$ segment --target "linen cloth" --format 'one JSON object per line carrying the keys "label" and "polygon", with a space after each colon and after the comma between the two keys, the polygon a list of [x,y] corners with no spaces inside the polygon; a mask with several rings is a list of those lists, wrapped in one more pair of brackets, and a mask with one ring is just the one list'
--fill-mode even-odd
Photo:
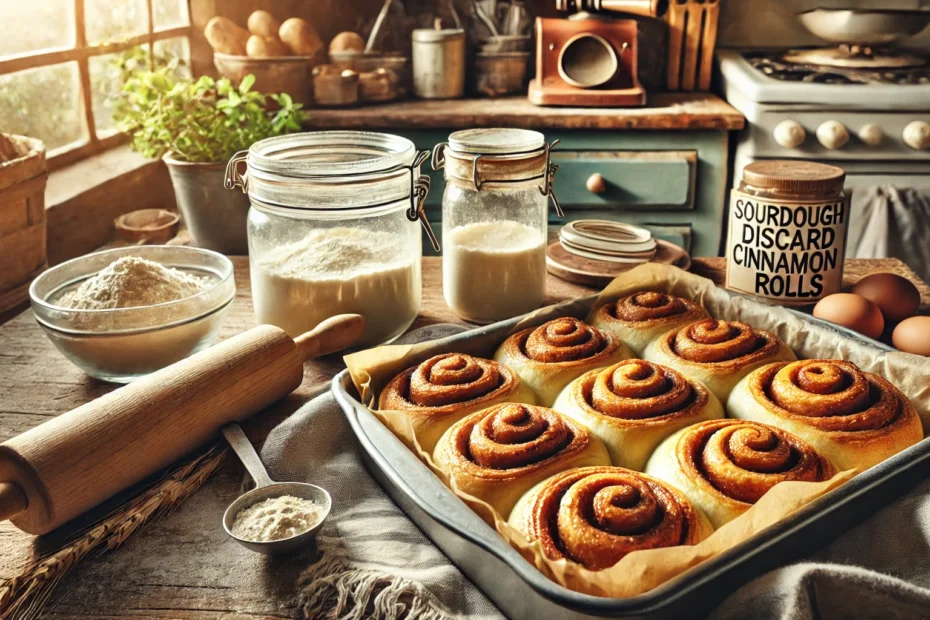
{"label": "linen cloth", "polygon": [[[504,616],[398,508],[363,467],[357,452],[355,437],[333,396],[326,390],[272,431],[260,453],[273,479],[310,482],[326,488],[332,495],[333,509],[317,540],[322,559],[307,569],[298,583],[298,613],[307,618],[372,619],[498,619]],[[803,561],[771,572],[740,588],[709,615],[714,620],[758,619],[803,620],[854,618],[899,619],[930,618],[930,480]],[[450,335],[461,328],[445,325],[416,330],[403,340],[413,342]]]}

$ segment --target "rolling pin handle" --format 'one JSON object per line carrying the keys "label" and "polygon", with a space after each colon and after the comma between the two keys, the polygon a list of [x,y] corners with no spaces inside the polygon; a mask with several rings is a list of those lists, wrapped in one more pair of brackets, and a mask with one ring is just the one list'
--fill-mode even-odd
{"label": "rolling pin handle", "polygon": [[365,320],[363,316],[356,314],[342,314],[327,319],[318,324],[314,329],[299,336],[295,340],[298,350],[303,361],[345,349],[353,344],[362,337],[365,327]]}
{"label": "rolling pin handle", "polygon": [[0,522],[9,519],[26,510],[28,506],[28,499],[21,487],[17,484],[12,482],[0,482]]}

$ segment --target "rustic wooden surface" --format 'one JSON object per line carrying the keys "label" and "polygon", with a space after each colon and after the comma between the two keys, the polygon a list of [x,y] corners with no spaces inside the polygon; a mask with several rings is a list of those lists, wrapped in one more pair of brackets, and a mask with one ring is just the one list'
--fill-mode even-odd
{"label": "rustic wooden surface", "polygon": [[584,108],[535,106],[524,96],[495,99],[467,99],[444,101],[413,100],[345,109],[312,109],[309,118],[304,124],[306,129],[396,129],[400,130],[445,129],[460,127],[513,127],[533,129],[564,129],[711,130],[738,130],[743,128],[745,119],[737,110],[718,97],[707,93],[658,93],[651,96],[646,106],[638,108]]}
{"label": "rustic wooden surface", "polygon": [[[239,494],[243,471],[237,463],[230,463],[174,513],[153,523],[117,551],[86,561],[74,569],[57,588],[46,611],[49,618],[167,618],[292,617],[294,584],[300,570],[309,563],[304,555],[275,561],[252,554],[229,539],[218,526],[223,510]],[[28,310],[0,328],[0,442],[117,387],[87,378],[53,349]],[[292,395],[251,420],[246,432],[258,443],[267,431],[329,385],[330,378],[342,367],[338,356],[305,365],[303,384]],[[0,580],[14,576],[50,540],[31,538],[4,522],[0,526]],[[440,258],[425,258],[423,273],[423,307],[413,328],[439,322],[461,323],[442,299]],[[220,336],[226,338],[254,325],[246,257],[235,257],[238,294]],[[908,276],[919,285],[925,306],[930,305],[930,289],[897,259],[847,260],[846,271],[850,284],[867,272],[891,270]],[[546,304],[587,294],[594,290],[550,277]],[[723,259],[696,258],[692,270],[721,282]]]}

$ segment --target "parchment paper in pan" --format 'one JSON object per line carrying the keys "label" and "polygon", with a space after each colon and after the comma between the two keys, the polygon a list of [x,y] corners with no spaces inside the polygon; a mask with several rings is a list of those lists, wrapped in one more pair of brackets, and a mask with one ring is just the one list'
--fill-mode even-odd
{"label": "parchment paper in pan", "polygon": [[[795,351],[799,358],[845,359],[854,362],[862,369],[882,375],[902,390],[914,402],[926,430],[930,427],[930,359],[898,352],[885,352],[862,341],[853,340],[830,327],[805,321],[783,308],[767,306],[716,287],[710,280],[664,265],[646,264],[617,277],[601,294],[540,309],[524,317],[484,327],[441,340],[413,345],[384,346],[350,355],[344,358],[363,403],[373,409],[380,389],[399,372],[434,355],[447,352],[460,352],[488,358],[510,334],[561,316],[584,318],[599,306],[638,291],[668,292],[700,303],[717,319],[739,320],[775,333]],[[689,568],[740,543],[849,479],[856,471],[843,472],[823,483],[787,482],[776,485],[746,513],[727,524],[698,545],[639,551],[628,554],[615,566],[599,572],[589,571],[571,562],[547,560],[536,543],[529,544],[487,504],[458,490],[446,474],[436,467],[429,454],[421,450],[406,416],[402,412],[374,411],[381,421],[406,442],[448,487],[550,579],[579,592],[608,597],[629,597],[641,594],[677,576]]]}

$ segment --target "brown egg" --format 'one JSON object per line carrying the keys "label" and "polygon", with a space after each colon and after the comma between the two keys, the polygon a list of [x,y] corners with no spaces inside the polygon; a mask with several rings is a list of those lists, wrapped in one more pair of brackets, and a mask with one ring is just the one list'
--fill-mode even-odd
{"label": "brown egg", "polygon": [[877,305],[858,295],[846,293],[838,293],[822,298],[813,309],[814,316],[851,329],[871,338],[876,339],[881,336],[884,328],[884,320],[882,314]]}
{"label": "brown egg", "polygon": [[906,278],[890,272],[882,272],[866,276],[854,285],[852,292],[873,302],[879,307],[887,323],[896,323],[915,315],[920,305],[920,293],[914,284]]}
{"label": "brown egg", "polygon": [[354,32],[347,31],[337,34],[331,41],[329,47],[329,52],[360,52],[364,51],[366,43],[361,36]]}
{"label": "brown egg", "polygon": [[901,321],[895,329],[892,335],[892,342],[898,350],[925,356],[930,356],[930,316],[914,316]]}

